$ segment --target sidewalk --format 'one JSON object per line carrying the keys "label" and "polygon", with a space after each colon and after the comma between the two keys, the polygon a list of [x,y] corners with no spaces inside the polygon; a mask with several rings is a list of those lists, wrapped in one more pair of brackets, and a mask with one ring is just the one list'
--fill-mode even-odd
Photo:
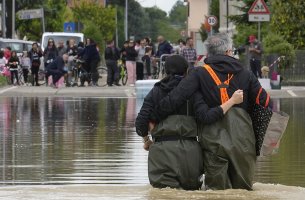
{"label": "sidewalk", "polygon": [[[43,97],[47,96],[54,97],[58,96],[71,97],[94,97],[115,98],[121,98],[136,97],[136,92],[135,87],[126,86],[98,87],[66,87],[55,89],[50,87],[42,86],[37,87],[25,86],[8,86],[0,88],[0,97],[8,96],[12,97],[16,96],[31,97]],[[305,87],[297,86],[293,87],[284,87],[280,90],[267,90],[270,94],[272,98],[305,98]]]}

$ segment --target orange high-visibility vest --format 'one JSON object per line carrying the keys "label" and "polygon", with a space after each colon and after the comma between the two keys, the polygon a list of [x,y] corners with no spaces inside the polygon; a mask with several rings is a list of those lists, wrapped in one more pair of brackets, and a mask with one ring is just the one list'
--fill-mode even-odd
{"label": "orange high-visibility vest", "polygon": [[222,82],[221,82],[219,78],[216,74],[215,72],[209,65],[205,64],[203,67],[207,70],[211,77],[219,88],[220,89],[220,93],[221,99],[222,104],[229,100],[229,96],[227,92],[227,88],[229,85],[229,81],[232,79],[233,75],[234,74],[229,75],[228,73],[228,79],[226,81]]}

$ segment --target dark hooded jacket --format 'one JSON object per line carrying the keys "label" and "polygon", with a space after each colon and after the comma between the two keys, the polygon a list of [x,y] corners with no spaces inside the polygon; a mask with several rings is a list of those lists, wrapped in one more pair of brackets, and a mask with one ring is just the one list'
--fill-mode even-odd
{"label": "dark hooded jacket", "polygon": [[[220,92],[218,87],[213,80],[207,70],[202,67],[198,67],[190,73],[187,77],[183,79],[177,87],[169,93],[169,95],[162,99],[152,112],[151,119],[157,123],[173,113],[188,99],[197,91],[201,91],[204,102],[211,108],[218,108],[221,104]],[[249,112],[250,105],[254,104],[257,95],[261,87],[259,82],[252,72],[244,68],[238,60],[232,57],[223,55],[218,55],[206,58],[205,63],[211,66],[221,81],[226,81],[231,74],[233,74],[233,76],[229,83],[227,91],[230,98],[236,90],[240,89],[244,91],[244,99],[243,103],[234,106],[240,107]],[[267,96],[267,92],[263,89],[259,99],[260,105],[265,105]],[[201,117],[195,113],[199,120]]]}
{"label": "dark hooded jacket", "polygon": [[[182,76],[170,75],[155,84],[153,88],[148,94],[145,98],[141,109],[136,119],[135,125],[137,134],[143,137],[148,134],[148,124],[150,120],[150,116],[153,111],[154,107],[160,102],[160,100],[167,96],[169,92],[173,90],[179,84],[182,79]],[[223,110],[219,106],[214,108],[209,108],[206,103],[205,103],[201,92],[196,92],[189,101],[188,105],[186,100],[178,107],[171,112],[171,115],[187,115],[194,116],[194,110],[196,110],[196,115],[200,116],[202,122],[208,124],[217,121],[223,117]]]}

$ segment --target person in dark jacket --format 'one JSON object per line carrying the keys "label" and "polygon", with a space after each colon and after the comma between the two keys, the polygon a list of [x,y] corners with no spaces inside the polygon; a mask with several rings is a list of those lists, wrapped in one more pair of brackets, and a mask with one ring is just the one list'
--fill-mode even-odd
{"label": "person in dark jacket", "polygon": [[112,41],[108,42],[105,51],[105,57],[107,68],[107,85],[109,86],[113,86],[113,84],[119,86],[120,86],[119,81],[119,70],[117,65],[118,59],[119,61],[120,55],[119,50],[115,47],[113,39]]}
{"label": "person in dark jacket", "polygon": [[50,38],[48,41],[47,46],[44,51],[43,53],[44,59],[45,68],[47,68],[50,63],[55,60],[58,55],[58,49],[57,49],[53,39]]}
{"label": "person in dark jacket", "polygon": [[154,143],[152,143],[148,137],[149,121],[150,114],[159,101],[178,85],[181,80],[186,73],[188,66],[187,62],[181,55],[175,55],[168,58],[165,63],[165,69],[168,76],[163,79],[159,82],[155,84],[153,88],[145,98],[141,109],[136,119],[135,125],[137,134],[143,138],[144,144],[144,149],[149,150],[148,165],[148,173],[150,182],[153,187],[161,188],[165,187],[180,188],[187,190],[194,190],[199,189],[201,184],[199,178],[203,173],[202,153],[197,138],[197,128],[192,105],[199,111],[207,115],[210,121],[216,120],[222,117],[224,112],[226,112],[233,104],[241,102],[241,94],[236,93],[236,95],[223,105],[223,110],[218,108],[210,109],[205,105],[202,96],[198,91],[189,102],[186,102],[177,109],[168,117],[157,124],[151,132]]}
{"label": "person in dark jacket", "polygon": [[[204,151],[204,156],[206,179],[207,187],[211,189],[228,189],[230,188],[251,190],[256,159],[255,142],[251,119],[249,115],[249,108],[253,106],[257,97],[260,105],[268,106],[268,94],[261,86],[254,74],[248,70],[236,59],[232,57],[232,41],[228,35],[223,33],[219,33],[209,37],[206,45],[209,57],[205,59],[205,63],[213,70],[215,74],[214,79],[207,68],[200,67],[196,68],[184,79],[180,82],[179,86],[170,92],[155,108],[151,117],[156,122],[160,121],[172,113],[182,105],[191,95],[197,91],[201,91],[203,95],[204,100],[209,107],[216,107],[222,104],[223,100],[220,90],[226,90],[228,97],[232,96],[235,90],[240,89],[243,91],[243,103],[234,106],[226,115],[224,119],[209,126],[203,126],[203,122],[199,124],[200,128],[199,136],[201,145]],[[198,120],[205,118],[205,115],[196,113]],[[216,84],[214,80],[215,76],[219,77],[221,84]],[[260,90],[263,91],[258,95]]]}
{"label": "person in dark jacket", "polygon": [[124,65],[126,66],[126,53],[127,55],[126,50],[127,46],[128,48],[129,41],[125,41],[123,44],[123,46],[120,50],[121,59]]}
{"label": "person in dark jacket", "polygon": [[37,42],[32,44],[32,48],[29,52],[29,56],[31,61],[31,72],[33,76],[32,84],[34,87],[34,80],[37,87],[38,85],[39,87],[38,78],[38,74],[41,62],[40,59],[42,56],[42,52],[38,46]]}
{"label": "person in dark jacket", "polygon": [[56,84],[62,76],[63,76],[67,73],[64,68],[67,64],[68,60],[68,56],[67,54],[63,54],[63,56],[59,56],[53,61],[48,65],[47,72],[47,77],[52,76],[52,81],[53,81],[51,86],[54,88],[58,88],[56,86]]}
{"label": "person in dark jacket", "polygon": [[86,46],[83,51],[78,54],[84,60],[86,64],[88,69],[90,69],[92,86],[98,86],[98,82],[99,76],[97,71],[97,67],[100,60],[100,57],[99,52],[97,48],[97,43],[96,45],[95,41],[88,37]]}
{"label": "person in dark jacket", "polygon": [[16,84],[19,85],[21,84],[19,84],[18,73],[18,67],[20,63],[19,58],[18,59],[16,51],[12,51],[11,53],[11,57],[9,58],[8,63],[10,69],[11,75],[11,84],[14,84],[14,76],[16,80]]}
{"label": "person in dark jacket", "polygon": [[156,55],[156,56],[160,58],[163,54],[171,54],[173,50],[173,47],[169,44],[170,43],[166,41],[163,36],[158,36],[157,40],[158,42],[158,49]]}
{"label": "person in dark jacket", "polygon": [[129,43],[128,47],[126,49],[126,65],[128,77],[128,82],[129,86],[134,86],[136,79],[136,59],[137,55],[138,55],[136,50],[135,49],[135,45],[133,40],[130,40]]}

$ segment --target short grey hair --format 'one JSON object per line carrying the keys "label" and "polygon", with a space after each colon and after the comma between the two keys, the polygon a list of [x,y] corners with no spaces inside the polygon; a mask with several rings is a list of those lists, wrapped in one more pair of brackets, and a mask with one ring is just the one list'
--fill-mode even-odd
{"label": "short grey hair", "polygon": [[208,38],[206,42],[206,47],[208,54],[208,56],[220,55],[224,55],[225,54],[227,50],[229,50],[233,48],[233,42],[231,38],[228,34],[224,33],[218,33],[209,37]]}

